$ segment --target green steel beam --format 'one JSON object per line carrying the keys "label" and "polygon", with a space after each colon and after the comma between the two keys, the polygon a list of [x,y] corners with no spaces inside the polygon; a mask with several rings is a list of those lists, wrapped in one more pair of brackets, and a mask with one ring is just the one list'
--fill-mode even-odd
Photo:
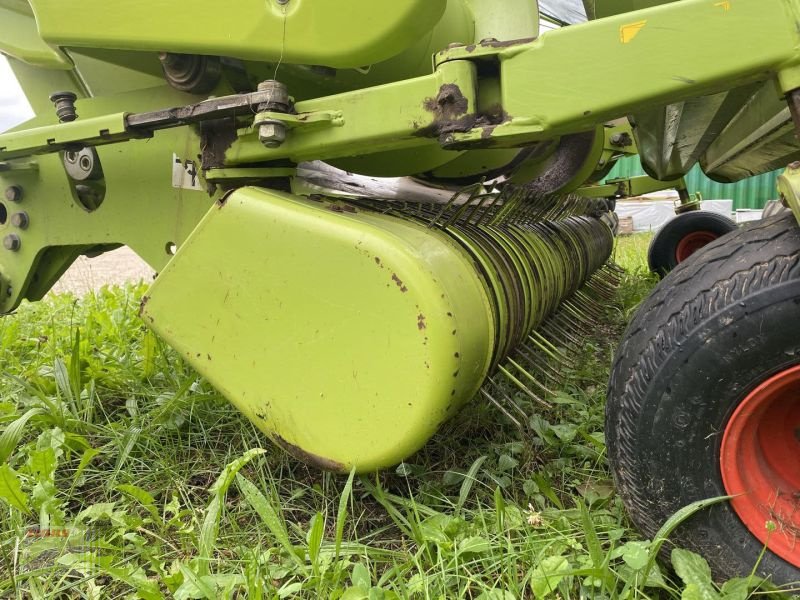
{"label": "green steel beam", "polygon": [[[256,126],[243,130],[225,154],[227,166],[278,160],[336,159],[440,144],[447,149],[514,147],[582,131],[638,110],[777,77],[784,92],[800,86],[797,67],[800,62],[800,35],[793,24],[800,16],[799,0],[741,0],[713,3],[703,0],[686,0],[553,31],[530,43],[489,42],[449,49],[437,54],[437,68],[432,75],[296,103],[296,111],[307,120],[325,121],[324,115],[341,114],[326,127],[295,127],[281,146],[267,149],[259,142]],[[479,102],[479,89],[497,80],[488,65],[498,65],[501,107],[493,112]],[[16,142],[38,151],[50,138],[38,132],[38,141]],[[118,114],[109,118],[112,137],[123,127]],[[98,143],[97,123],[84,137],[85,144]],[[597,65],[599,60],[616,68],[613,79]],[[735,51],[742,39],[749,41],[747,54]],[[297,117],[287,114],[283,119],[289,127],[296,124]],[[0,147],[9,145],[8,138],[0,135]],[[591,54],[574,51],[578,48],[591,49]],[[51,135],[60,140],[57,127]],[[681,44],[674,43],[679,32]]]}
{"label": "green steel beam", "polygon": [[428,33],[443,15],[448,0],[397,0],[377,3],[373,0],[358,0],[313,2],[276,0],[238,0],[234,5],[221,4],[216,0],[196,0],[189,6],[179,2],[165,2],[161,0],[138,0],[131,2],[115,2],[112,10],[106,0],[82,0],[78,4],[56,0],[29,0],[36,14],[40,34],[45,42],[58,46],[123,49],[141,51],[190,53],[225,56],[250,60],[273,61],[344,68],[356,68],[392,57]]}
{"label": "green steel beam", "polygon": [[595,198],[624,197],[635,197],[658,191],[669,189],[686,190],[686,185],[683,178],[666,181],[660,181],[645,175],[634,177],[608,180],[605,184],[586,186],[578,189],[575,193],[582,196]]}

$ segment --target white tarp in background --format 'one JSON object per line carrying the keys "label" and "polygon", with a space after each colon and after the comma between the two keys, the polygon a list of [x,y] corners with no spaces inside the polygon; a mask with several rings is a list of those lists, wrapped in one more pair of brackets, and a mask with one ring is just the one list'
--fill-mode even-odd
{"label": "white tarp in background", "polygon": [[[675,202],[671,200],[618,200],[616,204],[616,212],[620,218],[629,216],[633,218],[633,231],[638,232],[645,232],[658,229],[675,216]],[[733,200],[703,200],[701,204],[701,209],[716,212],[729,217],[733,216]],[[751,212],[761,212],[759,211],[747,211]]]}

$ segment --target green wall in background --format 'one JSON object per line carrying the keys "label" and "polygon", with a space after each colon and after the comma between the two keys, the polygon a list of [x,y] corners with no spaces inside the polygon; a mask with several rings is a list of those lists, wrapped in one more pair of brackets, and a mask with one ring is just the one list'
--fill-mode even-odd
{"label": "green wall in background", "polygon": [[[754,177],[733,184],[724,184],[713,181],[704,175],[698,164],[686,176],[687,187],[690,193],[699,192],[705,200],[728,199],[733,200],[733,209],[762,209],[769,200],[777,199],[777,180],[780,170]],[[644,175],[638,156],[633,156],[619,160],[606,179],[620,178]]]}

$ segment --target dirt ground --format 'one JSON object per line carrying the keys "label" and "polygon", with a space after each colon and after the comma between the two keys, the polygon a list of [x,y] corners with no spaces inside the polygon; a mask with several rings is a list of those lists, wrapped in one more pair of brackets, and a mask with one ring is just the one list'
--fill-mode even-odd
{"label": "dirt ground", "polygon": [[77,295],[82,295],[92,290],[96,290],[107,284],[123,284],[127,282],[135,282],[140,280],[151,281],[155,272],[129,248],[121,248],[93,258],[80,257],[70,268],[53,288],[53,292],[71,292]]}

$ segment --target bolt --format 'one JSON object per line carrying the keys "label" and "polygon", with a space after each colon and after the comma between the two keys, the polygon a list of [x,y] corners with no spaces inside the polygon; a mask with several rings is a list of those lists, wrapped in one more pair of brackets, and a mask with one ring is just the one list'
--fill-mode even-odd
{"label": "bolt", "polygon": [[3,241],[3,245],[6,250],[14,252],[18,251],[20,249],[21,243],[20,237],[14,234],[9,234],[4,237]]}
{"label": "bolt", "polygon": [[286,138],[286,127],[282,122],[272,120],[262,123],[259,127],[259,140],[266,148],[276,148],[282,145]]}
{"label": "bolt", "polygon": [[[281,82],[274,80],[266,80],[258,83],[258,91],[267,94],[267,99],[259,104],[258,112],[273,112],[284,113],[288,111],[290,102],[287,87]],[[286,125],[279,120],[271,119],[262,122],[259,127],[259,140],[266,148],[277,148],[285,141],[287,132]]]}
{"label": "bolt", "polygon": [[16,203],[22,201],[23,197],[23,189],[19,186],[13,185],[5,189],[4,195],[7,201]]}
{"label": "bolt", "polygon": [[618,146],[628,146],[632,144],[632,140],[626,132],[616,133],[611,136],[609,140],[611,145]]}
{"label": "bolt", "polygon": [[10,218],[10,222],[13,226],[23,230],[28,228],[30,220],[27,212],[22,211],[12,214]]}
{"label": "bolt", "polygon": [[50,101],[54,103],[57,117],[61,123],[74,121],[77,117],[74,104],[77,99],[77,95],[75,93],[68,91],[59,91],[50,95]]}
{"label": "bolt", "polygon": [[266,80],[258,83],[258,91],[268,93],[268,100],[262,103],[258,106],[259,111],[267,111],[284,112],[288,109],[290,100],[287,87],[279,81],[275,80]]}

